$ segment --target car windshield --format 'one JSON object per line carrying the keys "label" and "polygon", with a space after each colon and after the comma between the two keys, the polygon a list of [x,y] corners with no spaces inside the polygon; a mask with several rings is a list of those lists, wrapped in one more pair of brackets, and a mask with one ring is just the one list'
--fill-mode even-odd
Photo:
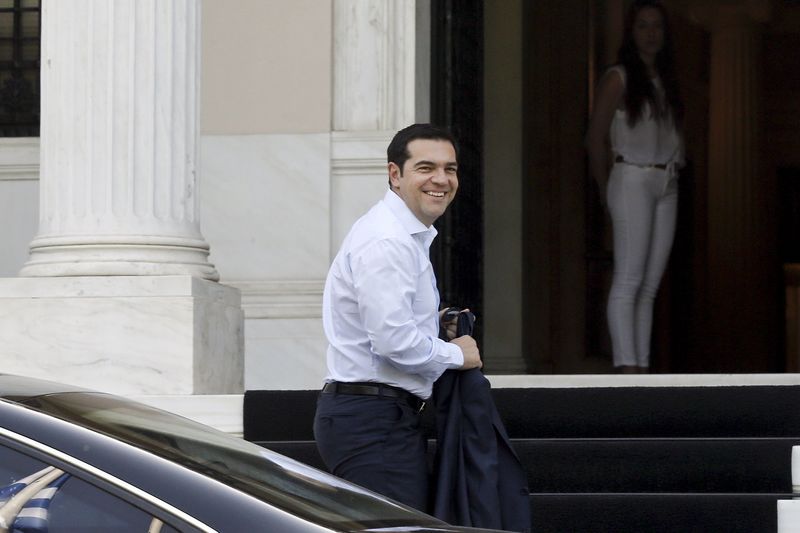
{"label": "car windshield", "polygon": [[309,521],[340,530],[358,530],[370,528],[405,526],[433,527],[443,523],[434,518],[378,496],[371,492],[299,462],[228,434],[170,413],[112,395],[80,392],[44,395],[21,402],[39,410],[106,434],[204,474]]}

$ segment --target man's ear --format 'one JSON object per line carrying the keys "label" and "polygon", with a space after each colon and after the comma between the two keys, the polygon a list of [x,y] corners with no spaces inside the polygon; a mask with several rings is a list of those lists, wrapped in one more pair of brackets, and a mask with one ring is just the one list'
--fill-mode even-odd
{"label": "man's ear", "polygon": [[399,181],[402,176],[401,170],[397,164],[393,162],[389,162],[388,167],[389,179],[390,185],[393,189],[399,187],[400,182]]}

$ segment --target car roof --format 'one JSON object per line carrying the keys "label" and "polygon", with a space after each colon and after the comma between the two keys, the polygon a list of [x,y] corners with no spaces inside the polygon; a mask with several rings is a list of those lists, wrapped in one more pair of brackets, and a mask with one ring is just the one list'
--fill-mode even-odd
{"label": "car roof", "polygon": [[14,401],[21,401],[26,399],[44,395],[71,392],[96,392],[83,388],[41,379],[9,374],[0,373],[0,397]]}
{"label": "car roof", "polygon": [[[118,439],[51,414],[32,409],[37,397],[77,393],[127,399],[83,388],[45,380],[0,373],[0,427],[9,432],[33,439],[110,474],[154,495],[169,504],[188,511],[192,516],[221,531],[253,530],[254,524],[263,525],[267,506],[273,510],[268,512],[271,520],[278,520],[280,531],[332,531],[325,526],[314,524],[258,500],[254,497]],[[467,531],[458,527],[432,523],[395,528],[391,527],[379,528],[374,531],[444,532]],[[221,506],[229,511],[221,524],[219,514],[211,511]],[[25,416],[20,416],[20,409],[25,410]],[[123,453],[126,461],[118,460]]]}
{"label": "car roof", "polygon": [[[65,465],[85,464],[126,482],[183,511],[218,531],[254,531],[268,517],[279,520],[283,531],[308,531],[310,524],[279,510],[268,511],[269,505],[208,477],[127,443],[51,415],[34,410],[14,401],[0,399],[0,441],[7,443],[18,439],[14,435],[40,443],[53,452],[43,451],[50,458],[45,461],[67,471],[77,473]],[[87,480],[90,472],[84,470],[79,476]],[[228,510],[224,514],[214,510],[215,508]],[[311,527],[313,531],[325,529]]]}

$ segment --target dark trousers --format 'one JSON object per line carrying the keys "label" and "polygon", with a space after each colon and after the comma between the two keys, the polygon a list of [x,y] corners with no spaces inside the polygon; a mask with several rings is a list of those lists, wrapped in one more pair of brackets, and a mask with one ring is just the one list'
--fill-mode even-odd
{"label": "dark trousers", "polygon": [[426,443],[420,427],[421,415],[413,410],[405,400],[379,396],[353,395],[334,393],[321,393],[318,399],[314,427],[314,434],[319,452],[328,469],[335,475],[422,511],[426,511],[428,486]]}

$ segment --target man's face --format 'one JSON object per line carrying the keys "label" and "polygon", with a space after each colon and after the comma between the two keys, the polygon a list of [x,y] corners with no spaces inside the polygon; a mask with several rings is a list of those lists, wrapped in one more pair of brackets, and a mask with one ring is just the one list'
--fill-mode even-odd
{"label": "man's face", "polygon": [[455,196],[458,187],[457,166],[455,149],[449,141],[443,140],[415,139],[406,146],[410,157],[404,164],[402,171],[395,163],[389,163],[389,172],[392,188],[421,222],[430,227],[444,212]]}

